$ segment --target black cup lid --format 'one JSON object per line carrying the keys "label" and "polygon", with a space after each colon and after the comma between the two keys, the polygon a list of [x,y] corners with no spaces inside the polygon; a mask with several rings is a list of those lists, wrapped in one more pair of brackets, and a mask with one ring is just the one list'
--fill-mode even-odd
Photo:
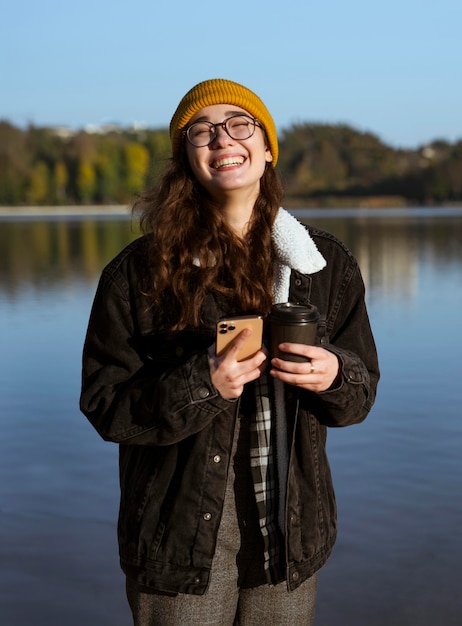
{"label": "black cup lid", "polygon": [[287,322],[295,322],[299,323],[308,322],[314,322],[319,320],[319,314],[318,310],[314,305],[308,304],[306,305],[287,302],[288,303],[281,303],[273,305],[271,309],[271,316],[276,319]]}

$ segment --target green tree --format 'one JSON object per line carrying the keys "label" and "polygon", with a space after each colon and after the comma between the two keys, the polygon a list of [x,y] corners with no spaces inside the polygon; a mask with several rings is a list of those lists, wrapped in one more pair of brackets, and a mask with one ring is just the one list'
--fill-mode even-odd
{"label": "green tree", "polygon": [[30,169],[32,160],[31,155],[27,149],[25,133],[7,122],[0,121],[0,205],[9,205],[14,206],[25,201],[26,189],[30,173]]}
{"label": "green tree", "polygon": [[54,164],[53,180],[54,184],[54,194],[57,202],[60,203],[64,202],[66,199],[66,190],[68,182],[69,177],[67,168],[65,163],[61,159]]}
{"label": "green tree", "polygon": [[87,203],[93,199],[96,183],[96,175],[95,170],[91,162],[85,160],[81,160],[78,167],[77,180],[77,187],[79,196],[82,202]]}
{"label": "green tree", "polygon": [[118,201],[124,195],[121,188],[123,187],[121,157],[125,140],[119,136],[102,136],[98,146],[98,152],[95,159],[96,183],[96,199],[100,202],[113,202]]}
{"label": "green tree", "polygon": [[171,152],[170,136],[167,129],[159,129],[151,132],[148,136],[146,141],[146,145],[151,155],[151,159],[154,161],[163,161],[170,156]]}
{"label": "green tree", "polygon": [[129,195],[142,191],[145,185],[148,169],[150,156],[147,148],[141,144],[134,142],[130,142],[124,147],[125,177],[125,188]]}
{"label": "green tree", "polygon": [[49,200],[50,180],[49,171],[47,165],[44,161],[38,161],[34,166],[30,174],[27,193],[27,201],[33,205],[41,205],[46,204]]}

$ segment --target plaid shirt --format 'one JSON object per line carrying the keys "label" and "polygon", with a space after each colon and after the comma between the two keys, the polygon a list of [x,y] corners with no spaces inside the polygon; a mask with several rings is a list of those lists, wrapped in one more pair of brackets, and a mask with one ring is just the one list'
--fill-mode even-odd
{"label": "plaid shirt", "polygon": [[255,390],[256,410],[250,426],[250,463],[261,531],[264,544],[264,565],[268,583],[274,584],[284,579],[283,567],[281,561],[282,534],[278,524],[278,498],[279,494],[276,463],[275,436],[271,413],[271,402],[268,378],[264,375],[256,381]]}

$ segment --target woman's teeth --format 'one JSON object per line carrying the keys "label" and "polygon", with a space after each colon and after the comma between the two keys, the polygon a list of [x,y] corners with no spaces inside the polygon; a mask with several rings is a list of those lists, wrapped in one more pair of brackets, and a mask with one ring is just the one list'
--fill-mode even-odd
{"label": "woman's teeth", "polygon": [[234,166],[242,164],[244,162],[244,158],[236,156],[237,157],[230,157],[217,160],[213,162],[212,167],[215,169],[219,169],[225,167]]}

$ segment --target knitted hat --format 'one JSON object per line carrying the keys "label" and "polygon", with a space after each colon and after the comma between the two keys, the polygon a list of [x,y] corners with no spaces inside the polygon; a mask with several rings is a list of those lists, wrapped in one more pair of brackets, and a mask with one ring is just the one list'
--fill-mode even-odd
{"label": "knitted hat", "polygon": [[267,139],[272,156],[272,166],[276,165],[278,158],[278,145],[276,127],[274,121],[265,105],[257,95],[242,85],[225,79],[212,79],[200,83],[193,87],[181,100],[170,122],[170,134],[173,154],[176,154],[181,144],[182,132],[196,113],[207,106],[218,104],[228,104],[238,106],[260,121],[264,127]]}

